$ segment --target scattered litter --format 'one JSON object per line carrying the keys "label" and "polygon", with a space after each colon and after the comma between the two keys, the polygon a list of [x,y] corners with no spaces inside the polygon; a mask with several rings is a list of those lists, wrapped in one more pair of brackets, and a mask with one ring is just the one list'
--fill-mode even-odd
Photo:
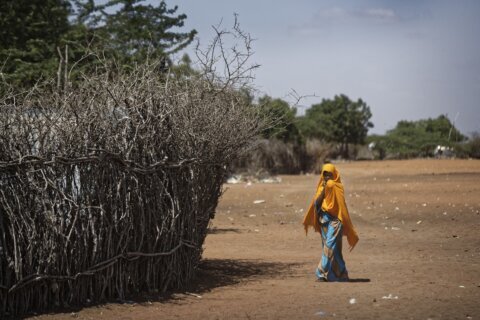
{"label": "scattered litter", "polygon": [[202,296],[194,293],[186,292],[185,293],[186,295],[190,295],[195,297],[198,298],[202,298]]}
{"label": "scattered litter", "polygon": [[263,200],[256,200],[252,202],[255,204],[259,204],[264,203],[267,201]]}
{"label": "scattered litter", "polygon": [[280,177],[272,176],[267,176],[263,175],[263,177],[259,177],[258,175],[251,176],[253,175],[234,175],[230,177],[226,180],[227,185],[228,184],[240,184],[238,183],[246,182],[245,188],[246,187],[250,187],[254,183],[279,183],[283,181]]}
{"label": "scattered litter", "polygon": [[323,311],[319,311],[317,312],[313,315],[320,316],[326,316],[327,314],[327,313]]}
{"label": "scattered litter", "polygon": [[425,207],[427,206],[427,203],[423,203],[422,206]]}
{"label": "scattered litter", "polygon": [[279,177],[268,177],[270,178],[265,178],[260,180],[261,183],[278,183],[282,182],[282,179]]}
{"label": "scattered litter", "polygon": [[295,213],[302,213],[303,212],[303,208],[299,208],[301,209],[295,210]]}
{"label": "scattered litter", "polygon": [[417,225],[422,223],[422,220],[418,220],[420,221],[417,221]]}
{"label": "scattered litter", "polygon": [[395,207],[395,211],[397,211],[401,209],[399,207]]}
{"label": "scattered litter", "polygon": [[355,298],[351,298],[349,301],[350,304],[355,304],[356,303],[356,299]]}
{"label": "scattered litter", "polygon": [[382,299],[398,299],[398,296],[393,296],[391,293],[387,296],[383,296]]}
{"label": "scattered litter", "polygon": [[228,183],[226,184],[237,184],[241,182],[241,177],[237,176],[231,176],[233,177],[228,178],[226,182]]}
{"label": "scattered litter", "polygon": [[256,217],[256,215],[254,214],[250,214],[249,217]]}
{"label": "scattered litter", "polygon": [[400,230],[400,228],[396,227],[391,227],[391,230]]}
{"label": "scattered litter", "polygon": [[465,288],[465,286],[461,285],[460,284],[459,288]]}

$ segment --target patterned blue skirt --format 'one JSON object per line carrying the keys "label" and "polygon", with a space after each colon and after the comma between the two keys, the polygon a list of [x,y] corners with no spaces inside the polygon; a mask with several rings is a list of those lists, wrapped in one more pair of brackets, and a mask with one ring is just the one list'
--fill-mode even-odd
{"label": "patterned blue skirt", "polygon": [[348,274],[342,252],[342,233],[343,227],[341,221],[322,210],[320,214],[319,220],[321,225],[322,247],[323,249],[321,259],[316,270],[317,279],[325,281],[348,281]]}

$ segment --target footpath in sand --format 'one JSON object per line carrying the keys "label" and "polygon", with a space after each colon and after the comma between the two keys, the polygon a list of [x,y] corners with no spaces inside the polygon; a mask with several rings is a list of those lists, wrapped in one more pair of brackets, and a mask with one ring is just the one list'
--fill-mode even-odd
{"label": "footpath in sand", "polygon": [[197,281],[188,292],[172,294],[169,299],[152,299],[119,304],[113,303],[90,307],[69,313],[46,314],[32,318],[43,319],[316,319],[480,319],[480,160],[408,160],[410,161],[354,162],[337,164],[344,182],[347,204],[361,240],[352,253],[344,247],[344,255],[352,282],[345,283],[320,283],[315,281],[314,271],[320,257],[320,235],[310,231],[306,237],[301,222],[319,178],[315,175],[281,176],[281,183],[271,184],[228,184],[219,205],[204,247],[204,253]]}

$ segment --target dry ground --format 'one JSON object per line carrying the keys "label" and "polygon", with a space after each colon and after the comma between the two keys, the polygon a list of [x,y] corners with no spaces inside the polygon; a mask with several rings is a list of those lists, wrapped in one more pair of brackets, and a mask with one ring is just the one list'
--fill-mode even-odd
{"label": "dry ground", "polygon": [[[277,184],[243,184],[227,185],[205,244],[204,257],[196,284],[187,292],[173,294],[168,298],[137,301],[121,304],[114,303],[86,308],[71,313],[43,314],[39,319],[263,319],[480,319],[480,161],[468,160],[413,160],[397,161],[338,163],[346,191],[346,198],[352,218],[361,240],[353,252],[343,252],[352,281],[348,283],[320,283],[315,281],[314,273],[320,254],[320,236],[312,232],[305,236],[301,221],[315,188],[318,177],[313,175],[282,176],[282,182]],[[254,204],[254,200],[266,200],[260,204]]]}

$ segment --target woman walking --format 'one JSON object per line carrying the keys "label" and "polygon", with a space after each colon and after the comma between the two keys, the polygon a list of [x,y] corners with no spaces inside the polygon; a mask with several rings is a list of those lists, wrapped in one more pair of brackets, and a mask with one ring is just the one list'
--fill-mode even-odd
{"label": "woman walking", "polygon": [[347,236],[350,252],[357,243],[359,239],[350,218],[345,200],[343,186],[341,181],[340,174],[333,164],[325,164],[323,167],[315,196],[307,212],[304,217],[303,224],[307,233],[309,226],[313,227],[315,231],[320,233],[322,237],[322,256],[315,273],[319,281],[348,281],[348,273],[342,253],[342,236]]}

